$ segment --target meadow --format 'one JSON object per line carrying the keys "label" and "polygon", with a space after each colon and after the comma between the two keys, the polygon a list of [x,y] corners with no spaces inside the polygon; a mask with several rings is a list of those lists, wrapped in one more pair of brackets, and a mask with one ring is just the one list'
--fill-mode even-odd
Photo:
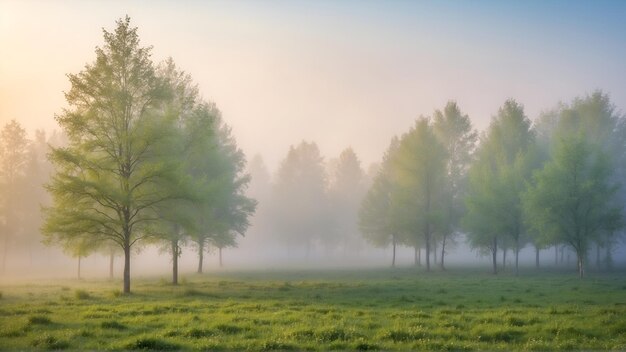
{"label": "meadow", "polygon": [[593,273],[581,281],[573,272],[524,270],[518,278],[506,273],[497,276],[469,269],[427,273],[414,269],[268,271],[239,271],[184,275],[180,285],[173,286],[164,278],[141,278],[133,280],[133,294],[120,295],[120,282],[116,280],[70,280],[42,281],[36,284],[4,284],[0,289],[0,349],[6,350],[354,350],[626,350],[626,275],[622,273],[605,274]]}

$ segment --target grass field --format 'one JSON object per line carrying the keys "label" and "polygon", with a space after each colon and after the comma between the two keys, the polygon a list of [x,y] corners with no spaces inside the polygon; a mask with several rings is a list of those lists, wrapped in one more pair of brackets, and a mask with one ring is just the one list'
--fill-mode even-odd
{"label": "grass field", "polygon": [[133,280],[133,295],[120,296],[120,281],[70,281],[24,285],[2,285],[0,303],[0,348],[7,350],[22,349],[127,350],[380,350],[477,350],[622,350],[626,349],[626,274],[593,274],[581,281],[573,273],[527,272],[516,278],[508,275],[494,276],[470,270],[457,270],[429,274],[410,269],[354,271],[228,272],[184,276],[183,283],[176,287],[159,278]]}

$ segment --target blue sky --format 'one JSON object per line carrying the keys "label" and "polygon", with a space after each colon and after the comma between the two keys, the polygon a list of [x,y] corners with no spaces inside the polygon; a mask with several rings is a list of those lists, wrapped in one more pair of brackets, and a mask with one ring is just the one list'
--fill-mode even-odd
{"label": "blue sky", "polygon": [[272,167],[285,155],[289,146],[303,139],[316,141],[327,158],[337,156],[344,147],[352,146],[367,164],[380,158],[392,135],[402,133],[411,126],[415,118],[443,107],[448,99],[455,99],[481,130],[506,98],[514,98],[523,104],[532,120],[543,110],[600,88],[609,94],[619,110],[626,110],[626,1],[213,1],[14,1],[0,0],[0,46],[4,55],[0,59],[0,124],[15,118],[31,131],[38,127],[55,128],[53,117],[64,105],[62,91],[68,88],[65,74],[77,72],[94,58],[93,48],[102,43],[101,28],[113,28],[115,20],[129,13],[145,45],[153,45],[155,61],[170,56],[196,79],[205,98],[215,101],[247,154],[261,153]]}

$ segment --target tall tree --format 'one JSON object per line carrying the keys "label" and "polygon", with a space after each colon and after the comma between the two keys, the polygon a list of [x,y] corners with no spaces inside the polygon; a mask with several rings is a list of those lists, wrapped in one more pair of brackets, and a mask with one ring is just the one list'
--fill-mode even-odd
{"label": "tall tree", "polygon": [[26,132],[18,122],[13,120],[4,126],[0,132],[0,228],[3,238],[2,272],[4,273],[6,266],[6,260],[9,246],[11,241],[16,239],[24,224],[23,214],[20,211],[23,200],[21,192],[25,191],[22,187],[28,165],[29,157],[29,142],[26,136]]}
{"label": "tall tree", "polygon": [[150,48],[140,46],[137,28],[131,27],[129,17],[117,21],[114,32],[103,30],[105,46],[96,48],[96,60],[79,73],[68,75],[72,87],[65,95],[69,108],[55,118],[69,139],[69,146],[52,149],[51,158],[56,170],[48,188],[54,202],[46,211],[46,219],[43,229],[46,236],[55,237],[87,235],[96,240],[106,238],[118,244],[124,252],[123,293],[130,293],[131,248],[149,234],[145,230],[146,226],[158,220],[158,205],[176,196],[177,166],[170,158],[164,158],[172,133],[176,128],[176,121],[163,114],[161,108],[168,91],[167,87],[157,75],[150,57]]}
{"label": "tall tree", "polygon": [[256,201],[246,196],[245,192],[250,181],[249,175],[245,173],[246,158],[244,154],[237,146],[236,142],[231,133],[230,127],[223,122],[221,114],[214,104],[201,104],[185,125],[187,138],[192,142],[187,154],[187,174],[192,178],[197,195],[197,201],[189,212],[192,219],[192,229],[191,238],[194,243],[199,255],[198,272],[202,272],[203,255],[210,244],[219,249],[220,257],[223,248],[236,246],[236,235],[244,235],[249,225],[249,220],[256,208]]}
{"label": "tall tree", "polygon": [[445,187],[442,218],[438,231],[441,238],[441,268],[445,269],[445,261],[446,248],[450,241],[454,240],[454,235],[458,233],[461,219],[464,211],[463,201],[466,193],[467,173],[475,147],[477,139],[477,133],[473,130],[471,121],[467,115],[462,114],[456,102],[451,101],[447,103],[443,111],[436,110],[433,120],[433,129],[437,138],[447,151]]}
{"label": "tall tree", "polygon": [[585,137],[580,135],[561,140],[552,159],[535,176],[535,184],[525,193],[524,202],[528,220],[537,231],[555,241],[566,243],[576,252],[579,276],[583,278],[585,260],[590,244],[603,231],[612,231],[621,227],[621,207],[617,205],[616,196],[617,187],[610,181],[611,171],[608,159],[601,149],[588,142]]}
{"label": "tall tree", "polygon": [[492,252],[493,272],[497,273],[496,257],[498,245],[505,242],[503,236],[507,236],[512,240],[516,261],[516,274],[518,270],[519,252],[523,246],[527,231],[524,225],[521,201],[521,196],[530,177],[536,158],[534,143],[535,138],[530,121],[524,113],[522,106],[513,100],[507,100],[491,123],[486,133],[482,136],[475,161],[470,168],[469,191],[465,201],[468,211],[464,219],[465,227],[468,231],[468,240],[474,248],[487,248]]}
{"label": "tall tree", "polygon": [[364,196],[364,173],[361,167],[360,161],[352,148],[348,148],[341,152],[331,176],[331,182],[329,186],[328,195],[330,205],[332,219],[329,219],[333,227],[328,233],[337,237],[333,242],[341,242],[344,253],[349,249],[354,250],[362,243],[357,224],[358,220],[358,208]]}
{"label": "tall tree", "polygon": [[327,208],[326,185],[327,179],[323,161],[318,148],[314,142],[309,143],[304,141],[296,146],[291,146],[286,157],[282,162],[277,173],[272,192],[272,205],[273,231],[281,242],[289,247],[296,246],[304,246],[308,256],[313,244],[328,230],[326,221],[327,217]]}
{"label": "tall tree", "polygon": [[426,270],[430,271],[430,255],[433,242],[433,234],[442,217],[444,180],[446,176],[445,168],[446,152],[445,148],[437,139],[429,120],[425,118],[419,118],[412,129],[402,136],[397,154],[394,160],[394,176],[398,186],[395,190],[394,200],[398,201],[403,210],[401,224],[405,233],[415,237],[415,244],[420,236],[425,246],[426,256]]}
{"label": "tall tree", "polygon": [[365,239],[373,245],[377,247],[383,247],[392,246],[392,261],[391,266],[395,268],[396,256],[396,248],[401,242],[399,223],[396,218],[399,209],[394,208],[393,195],[398,193],[393,192],[394,182],[392,163],[393,158],[399,146],[399,138],[393,137],[387,150],[383,158],[382,164],[377,173],[359,208],[358,221],[359,228]]}

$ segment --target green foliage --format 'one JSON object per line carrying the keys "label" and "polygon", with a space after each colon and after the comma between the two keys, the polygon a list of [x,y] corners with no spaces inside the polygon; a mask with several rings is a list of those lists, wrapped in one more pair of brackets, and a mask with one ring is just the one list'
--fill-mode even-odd
{"label": "green foliage", "polygon": [[[160,113],[161,105],[168,94],[167,87],[157,75],[150,59],[150,48],[140,47],[137,29],[130,26],[130,18],[118,21],[114,32],[104,31],[105,46],[96,49],[96,60],[79,73],[68,75],[71,85],[66,97],[69,108],[55,118],[69,139],[67,147],[52,148],[51,156],[56,172],[48,186],[54,203],[46,210],[46,219],[43,230],[49,242],[72,241],[77,238],[89,238],[96,242],[112,241],[124,249],[125,256],[129,256],[131,247],[147,234],[141,230],[155,220],[156,205],[176,196],[176,166],[170,158],[164,157],[176,127],[172,119]],[[130,267],[126,266],[124,272],[124,292],[130,292]]]}
{"label": "green foliage", "polygon": [[481,138],[474,163],[470,166],[468,194],[465,200],[467,212],[463,219],[464,228],[468,231],[468,242],[472,247],[491,252],[493,259],[493,272],[497,272],[495,257],[499,246],[505,248],[507,242],[511,243],[516,254],[516,271],[517,269],[517,255],[524,244],[527,233],[522,210],[521,195],[525,190],[533,169],[537,166],[534,132],[530,129],[530,121],[524,114],[523,107],[513,100],[508,100],[500,109],[497,116],[493,119],[488,129]]}
{"label": "green foliage", "polygon": [[444,204],[443,199],[444,181],[446,177],[445,162],[447,156],[444,146],[437,140],[430,122],[425,118],[420,118],[412,129],[401,137],[398,150],[393,159],[394,182],[397,186],[392,194],[392,202],[396,203],[399,210],[398,222],[402,229],[401,233],[407,237],[404,242],[414,245],[423,244],[426,250],[426,268],[430,270],[430,252],[433,241],[433,234],[437,225],[442,221]]}
{"label": "green foliage", "polygon": [[594,240],[604,231],[611,232],[621,227],[621,210],[615,199],[617,188],[610,181],[611,168],[608,159],[598,147],[591,145],[582,134],[577,137],[571,136],[558,144],[552,158],[543,169],[535,174],[535,183],[525,195],[525,208],[529,223],[551,243],[567,243],[576,251],[578,258],[579,273],[582,278],[584,271],[584,260],[590,244]]}
{"label": "green foliage", "polygon": [[66,96],[69,108],[55,118],[69,139],[68,146],[52,148],[51,159],[57,171],[47,187],[54,203],[46,209],[46,219],[43,229],[48,244],[60,244],[77,256],[83,256],[96,249],[116,244],[123,250],[125,258],[124,279],[124,293],[130,292],[130,251],[134,245],[148,239],[165,239],[171,246],[175,266],[184,240],[189,236],[202,238],[221,248],[235,245],[234,234],[243,234],[248,226],[248,217],[254,210],[256,203],[242,194],[249,180],[244,174],[245,156],[237,147],[228,127],[224,124],[215,105],[202,102],[190,76],[177,69],[170,58],[156,69],[150,58],[150,48],[140,46],[137,28],[130,27],[130,18],[118,21],[114,32],[104,31],[105,46],[96,50],[96,60],[79,73],[69,75],[71,87]]}
{"label": "green foliage", "polygon": [[359,227],[365,239],[370,243],[378,247],[385,247],[399,240],[397,234],[401,231],[398,221],[396,217],[399,213],[398,204],[392,202],[392,195],[395,187],[393,175],[392,162],[393,158],[399,147],[399,140],[394,136],[384,156],[381,166],[363,200],[359,209]]}

